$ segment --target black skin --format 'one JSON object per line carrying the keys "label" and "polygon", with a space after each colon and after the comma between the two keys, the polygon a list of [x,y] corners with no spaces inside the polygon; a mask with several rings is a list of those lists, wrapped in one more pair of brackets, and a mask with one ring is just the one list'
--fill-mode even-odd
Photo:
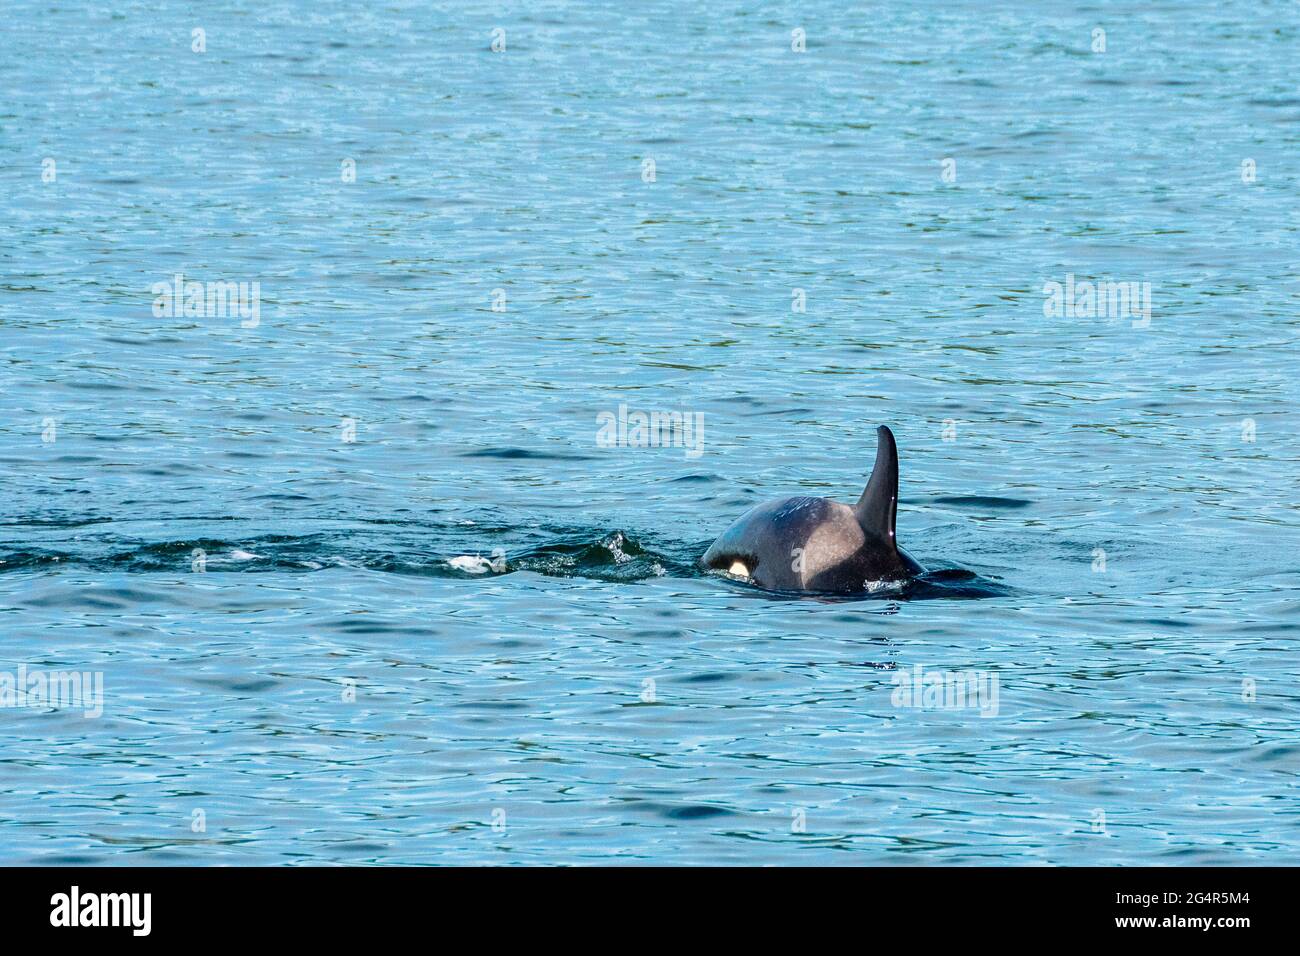
{"label": "black skin", "polygon": [[897,455],[892,433],[881,426],[875,470],[861,499],[852,507],[829,499],[803,496],[772,500],[751,508],[720,535],[700,560],[706,568],[727,572],[737,564],[744,565],[745,577],[755,585],[769,590],[849,593],[868,590],[873,583],[907,580],[925,570],[897,545],[895,527],[897,496]]}

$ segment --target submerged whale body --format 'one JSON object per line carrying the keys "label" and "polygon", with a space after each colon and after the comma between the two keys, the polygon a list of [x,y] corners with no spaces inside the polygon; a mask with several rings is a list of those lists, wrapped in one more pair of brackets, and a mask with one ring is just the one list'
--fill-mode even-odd
{"label": "submerged whale body", "polygon": [[868,590],[882,582],[906,581],[925,570],[896,544],[898,465],[896,445],[891,430],[880,425],[875,465],[863,494],[853,507],[825,498],[801,496],[767,501],[748,510],[717,538],[701,558],[701,565],[745,579],[764,589],[788,591],[853,592]]}

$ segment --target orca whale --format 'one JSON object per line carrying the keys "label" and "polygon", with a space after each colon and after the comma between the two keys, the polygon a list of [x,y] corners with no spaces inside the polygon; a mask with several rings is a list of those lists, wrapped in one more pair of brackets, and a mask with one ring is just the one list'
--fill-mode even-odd
{"label": "orca whale", "polygon": [[880,425],[875,463],[869,480],[857,504],[851,506],[825,498],[801,496],[778,499],[756,505],[742,515],[715,540],[700,560],[703,567],[724,572],[768,590],[848,593],[871,590],[881,583],[903,581],[925,572],[923,568],[898,546],[896,535],[898,464],[896,444],[891,429]]}

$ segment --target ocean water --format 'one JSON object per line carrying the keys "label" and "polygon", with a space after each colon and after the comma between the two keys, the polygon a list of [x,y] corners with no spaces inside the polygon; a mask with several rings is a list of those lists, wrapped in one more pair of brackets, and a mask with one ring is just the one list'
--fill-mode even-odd
{"label": "ocean water", "polygon": [[[1293,3],[791,4],[124,3],[98,7],[10,2],[0,36],[0,730],[0,862],[23,864],[1247,864],[1300,862],[1297,338],[1300,14]],[[696,568],[707,543],[752,503],[792,493],[856,500],[870,472],[879,423],[893,427],[901,451],[900,540],[933,573],[914,587],[836,599],[767,594]],[[683,413],[683,447],[605,446],[600,423],[620,411]],[[249,283],[246,309],[169,310],[154,287],[180,274],[192,283]],[[1136,284],[1138,308],[1053,308],[1047,288],[1105,280]],[[4,698],[21,674],[92,674],[82,701]],[[905,699],[902,679],[982,680],[980,700]]]}

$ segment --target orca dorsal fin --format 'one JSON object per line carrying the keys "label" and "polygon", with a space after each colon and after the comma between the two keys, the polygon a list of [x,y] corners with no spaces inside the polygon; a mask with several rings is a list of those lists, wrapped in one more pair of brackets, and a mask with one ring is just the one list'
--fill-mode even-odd
{"label": "orca dorsal fin", "polygon": [[853,509],[859,523],[866,535],[889,543],[896,547],[896,520],[898,485],[898,459],[894,436],[888,427],[882,426],[877,428],[878,444],[873,470],[863,493]]}

